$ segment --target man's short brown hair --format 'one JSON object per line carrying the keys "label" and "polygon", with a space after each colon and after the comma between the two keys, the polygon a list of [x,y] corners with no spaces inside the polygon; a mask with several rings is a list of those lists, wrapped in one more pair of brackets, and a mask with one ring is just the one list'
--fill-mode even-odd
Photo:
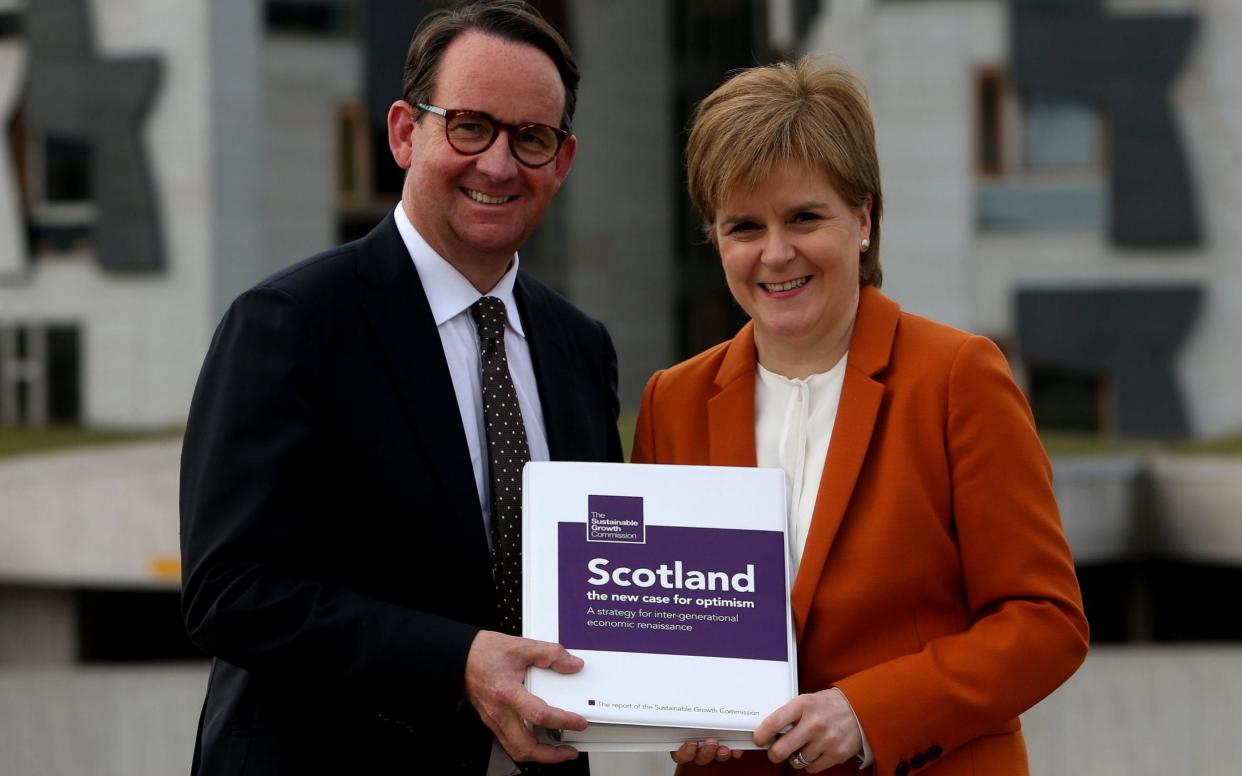
{"label": "man's short brown hair", "polygon": [[717,210],[734,191],[753,189],[776,170],[790,164],[822,172],[846,202],[856,209],[871,199],[870,248],[860,256],[860,284],[879,287],[882,281],[879,254],[882,197],[873,123],[865,90],[856,76],[840,66],[817,66],[809,57],[794,63],[789,62],[741,70],[711,93],[697,106],[686,151],[690,197],[714,242],[713,225]]}
{"label": "man's short brown hair", "polygon": [[[579,72],[571,50],[561,35],[533,7],[520,0],[494,0],[438,10],[425,17],[414,34],[407,55],[403,74],[402,97],[412,105],[431,102],[443,53],[454,40],[463,33],[473,30],[511,42],[531,46],[545,53],[555,64],[565,91],[564,109],[561,120],[561,128],[570,131],[575,107]],[[440,106],[452,108],[464,106]]]}

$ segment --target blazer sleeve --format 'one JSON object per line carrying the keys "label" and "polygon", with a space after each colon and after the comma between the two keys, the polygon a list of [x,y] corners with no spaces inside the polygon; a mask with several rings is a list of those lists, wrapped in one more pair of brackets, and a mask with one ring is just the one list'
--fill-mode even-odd
{"label": "blazer sleeve", "polygon": [[[183,567],[183,616],[190,637],[198,647],[267,680],[285,682],[333,697],[365,704],[370,709],[399,713],[416,703],[419,713],[451,712],[460,701],[466,655],[477,629],[467,624],[407,608],[362,593],[345,580],[332,578],[330,558],[325,561],[323,526],[311,527],[324,506],[315,502],[333,480],[334,453],[322,430],[329,407],[324,346],[310,320],[285,291],[263,286],[237,299],[216,332],[194,393],[183,448],[180,502]],[[349,530],[347,517],[337,530]]]}
{"label": "blazer sleeve", "polygon": [[1032,415],[999,350],[986,338],[970,337],[957,351],[950,369],[944,431],[951,489],[952,523],[958,542],[969,621],[967,630],[930,638],[919,652],[868,667],[834,683],[846,694],[870,741],[880,773],[891,773],[900,759],[936,746],[946,753],[982,735],[1015,729],[1015,718],[1055,689],[1081,664],[1088,646],[1088,627],[1082,609],[1075,573],[1052,492],[1051,468],[1035,430]]}

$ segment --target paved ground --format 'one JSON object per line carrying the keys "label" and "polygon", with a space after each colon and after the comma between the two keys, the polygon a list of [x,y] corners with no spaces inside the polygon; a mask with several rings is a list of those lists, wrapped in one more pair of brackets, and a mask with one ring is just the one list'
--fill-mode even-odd
{"label": "paved ground", "polygon": [[[1083,668],[1066,686],[1023,717],[1034,776],[1082,773],[1097,776],[1162,776],[1168,773],[1230,773],[1242,758],[1242,644],[1223,647],[1101,648],[1094,650]],[[0,668],[0,771],[7,776],[52,776],[87,772],[95,776],[162,776],[186,772],[206,674],[205,664],[179,666],[106,668]],[[665,776],[673,771],[666,754],[596,756],[592,757],[594,776]]]}

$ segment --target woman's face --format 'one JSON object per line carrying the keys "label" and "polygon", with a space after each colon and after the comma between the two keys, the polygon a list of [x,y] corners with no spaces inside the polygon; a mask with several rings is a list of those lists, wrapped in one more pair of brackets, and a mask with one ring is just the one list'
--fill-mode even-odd
{"label": "woman's face", "polygon": [[727,280],[733,296],[755,323],[756,341],[762,358],[765,345],[795,356],[834,352],[838,358],[847,346],[858,302],[860,243],[870,235],[870,200],[858,209],[851,208],[822,174],[795,165],[778,169],[752,191],[734,191],[717,211],[713,229]]}

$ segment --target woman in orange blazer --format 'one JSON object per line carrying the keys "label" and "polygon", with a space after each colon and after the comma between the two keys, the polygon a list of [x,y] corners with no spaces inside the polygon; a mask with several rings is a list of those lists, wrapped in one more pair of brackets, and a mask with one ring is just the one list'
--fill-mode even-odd
{"label": "woman in orange blazer", "polygon": [[752,320],[731,340],[651,377],[644,393],[634,442],[634,462],[782,467],[787,473],[794,611],[802,694],[767,718],[753,734],[766,751],[730,752],[713,741],[688,743],[673,755],[683,772],[767,773],[788,769],[847,774],[869,766],[883,776],[1028,773],[1018,716],[1061,684],[1083,661],[1089,639],[1077,583],[1052,491],[1050,465],[1036,434],[1031,413],[1001,354],[990,341],[905,312],[880,293],[879,229],[882,201],[873,127],[864,91],[850,73],[805,62],[742,70],[698,107],[687,152],[691,196],[720,255],[731,292]]}

